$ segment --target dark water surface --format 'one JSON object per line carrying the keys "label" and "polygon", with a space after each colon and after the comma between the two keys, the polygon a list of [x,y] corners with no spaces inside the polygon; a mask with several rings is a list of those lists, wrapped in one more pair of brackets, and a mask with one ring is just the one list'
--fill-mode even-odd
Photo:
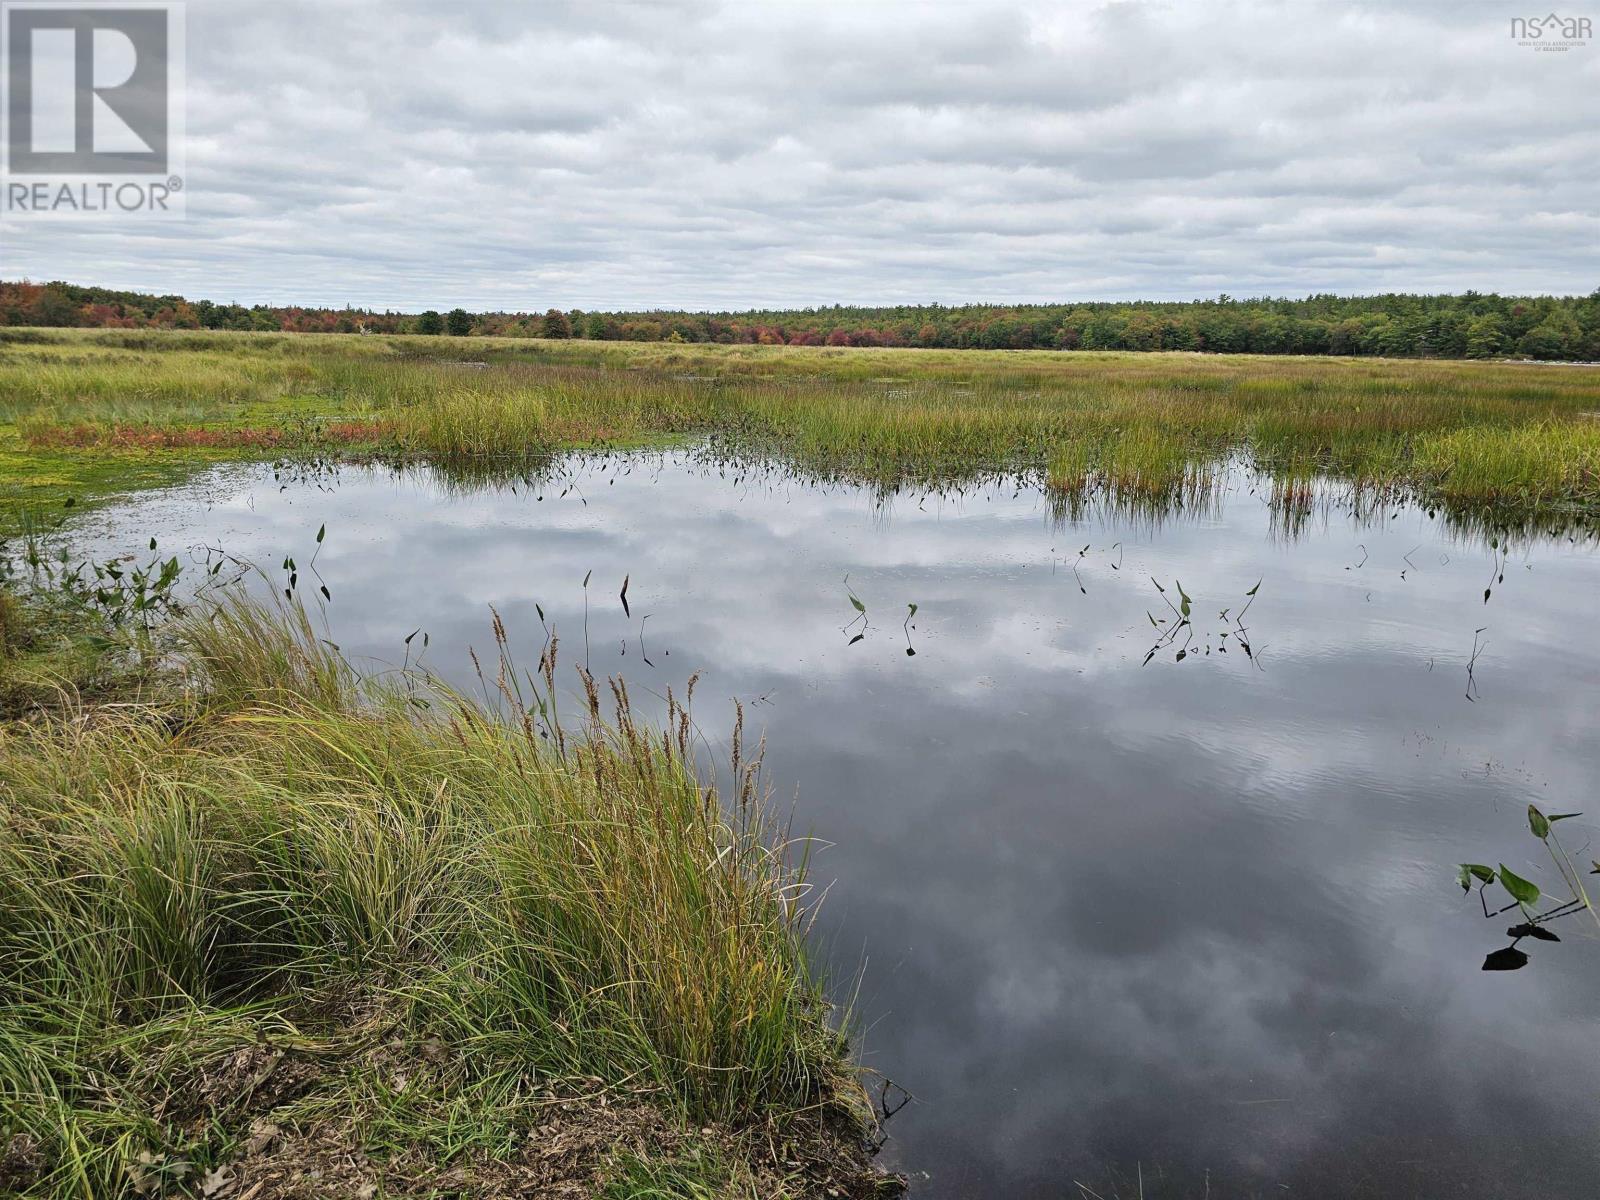
{"label": "dark water surface", "polygon": [[[320,524],[331,634],[347,651],[398,664],[412,629],[430,632],[429,665],[468,682],[467,644],[489,645],[488,604],[497,606],[527,667],[543,642],[536,602],[560,631],[566,665],[584,661],[584,578],[588,572],[588,653],[596,673],[624,673],[637,697],[703,671],[695,710],[713,744],[726,737],[734,696],[769,739],[768,777],[818,839],[817,878],[832,882],[819,927],[841,974],[861,969],[866,1062],[916,1095],[889,1125],[888,1161],[912,1173],[919,1196],[1184,1196],[1578,1197],[1600,1194],[1600,927],[1584,913],[1557,923],[1563,944],[1530,943],[1526,970],[1481,972],[1511,914],[1489,923],[1452,880],[1456,861],[1503,862],[1557,894],[1561,882],[1526,825],[1526,805],[1591,812],[1559,827],[1576,856],[1600,824],[1600,552],[1562,537],[1518,543],[1507,559],[1413,508],[1357,520],[1337,508],[1289,538],[1242,478],[1214,512],[1157,522],[1127,516],[1058,521],[1039,492],[998,485],[955,496],[878,498],[861,489],[707,470],[676,456],[568,463],[565,482],[472,491],[430,475],[352,468],[282,489],[268,469],[218,470],[190,488],[143,497],[81,529],[94,549],[216,545],[274,568],[289,553],[305,568]],[[1147,616],[1173,617],[1151,578],[1193,597],[1194,639],[1181,663]],[[1232,623],[1259,579],[1243,633]],[[616,599],[627,575],[631,618]],[[848,592],[868,609],[863,632]]]}

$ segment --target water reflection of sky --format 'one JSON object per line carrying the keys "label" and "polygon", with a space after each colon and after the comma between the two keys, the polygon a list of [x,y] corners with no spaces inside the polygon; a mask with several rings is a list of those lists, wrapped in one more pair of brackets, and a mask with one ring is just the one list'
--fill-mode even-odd
{"label": "water reflection of sky", "polygon": [[[1553,874],[1525,830],[1523,807],[1597,808],[1599,659],[1593,632],[1600,554],[1558,539],[1516,550],[1486,606],[1494,562],[1486,546],[1455,543],[1422,511],[1355,524],[1336,512],[1297,541],[1273,536],[1268,510],[1242,487],[1216,512],[1195,520],[1053,522],[1039,494],[1009,486],[880,506],[864,491],[697,469],[674,457],[577,467],[577,484],[470,493],[420,475],[347,469],[326,489],[278,485],[265,470],[220,470],[187,489],[143,498],[84,529],[99,548],[211,543],[271,566],[292,553],[304,564],[322,523],[331,635],[350,652],[396,663],[413,628],[429,630],[433,668],[464,681],[469,643],[484,647],[493,603],[531,667],[543,638],[535,605],[559,628],[566,663],[582,662],[586,573],[591,664],[659,694],[702,668],[696,711],[713,742],[726,733],[731,696],[769,736],[769,779],[827,848],[818,875],[833,882],[821,927],[840,970],[862,969],[867,1061],[918,1096],[891,1124],[890,1160],[927,1178],[917,1190],[927,1196],[1113,1194],[1178,1195],[1579,1196],[1598,1178],[1600,940],[1576,918],[1518,974],[1479,972],[1497,932],[1453,886],[1450,866],[1462,858],[1506,863],[1553,888]],[[1145,614],[1169,615],[1151,580],[1182,581],[1213,652],[1141,663],[1158,634]],[[1235,614],[1258,579],[1263,583],[1246,620],[1256,659],[1218,651],[1222,608]],[[845,577],[869,610],[868,636],[851,646]],[[1465,699],[1467,662],[1481,626],[1477,702]],[[1574,846],[1595,827],[1578,820],[1563,827]],[[910,658],[902,619],[917,604]],[[631,618],[616,600],[627,575]]]}

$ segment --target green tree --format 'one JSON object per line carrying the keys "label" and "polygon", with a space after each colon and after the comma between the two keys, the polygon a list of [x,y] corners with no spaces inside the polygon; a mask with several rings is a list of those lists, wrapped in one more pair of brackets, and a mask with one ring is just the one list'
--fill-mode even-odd
{"label": "green tree", "polygon": [[1501,317],[1494,314],[1485,314],[1471,320],[1467,327],[1465,342],[1465,355],[1470,358],[1489,358],[1501,353],[1505,349],[1506,339]]}
{"label": "green tree", "polygon": [[1528,358],[1544,360],[1557,360],[1571,357],[1576,339],[1576,326],[1569,328],[1559,321],[1552,319],[1533,327],[1517,341],[1517,350]]}
{"label": "green tree", "polygon": [[467,336],[471,333],[473,321],[471,315],[461,308],[457,307],[451,310],[445,319],[448,332],[451,336],[461,337]]}
{"label": "green tree", "polygon": [[547,338],[567,339],[573,336],[572,324],[566,314],[557,309],[549,309],[543,319],[543,336]]}
{"label": "green tree", "polygon": [[74,324],[77,306],[63,285],[51,283],[44,288],[36,306],[37,316],[35,323],[48,326],[69,326]]}
{"label": "green tree", "polygon": [[425,335],[440,335],[444,329],[443,320],[438,312],[434,310],[426,310],[418,319],[416,328],[418,333]]}

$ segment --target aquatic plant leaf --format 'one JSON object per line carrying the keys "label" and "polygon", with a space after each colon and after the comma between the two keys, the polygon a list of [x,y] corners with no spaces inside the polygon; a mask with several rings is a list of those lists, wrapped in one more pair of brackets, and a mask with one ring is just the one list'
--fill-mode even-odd
{"label": "aquatic plant leaf", "polygon": [[914,617],[918,610],[918,605],[915,603],[910,603],[908,606],[909,613],[908,614],[909,617]]}
{"label": "aquatic plant leaf", "polygon": [[1188,618],[1191,612],[1192,602],[1190,597],[1182,590],[1181,581],[1174,580],[1181,600],[1180,607],[1180,613],[1184,618]]}
{"label": "aquatic plant leaf", "polygon": [[1488,954],[1483,964],[1482,971],[1507,971],[1520,969],[1528,963],[1528,955],[1513,947],[1506,947]]}
{"label": "aquatic plant leaf", "polygon": [[1244,594],[1248,597],[1252,597],[1256,595],[1258,591],[1262,581],[1258,580],[1258,583]]}
{"label": "aquatic plant leaf", "polygon": [[1540,889],[1533,883],[1515,874],[1502,863],[1499,867],[1499,880],[1516,902],[1527,905],[1537,904],[1541,894]]}
{"label": "aquatic plant leaf", "polygon": [[1484,883],[1492,882],[1494,878],[1494,870],[1482,864],[1463,863],[1458,865],[1457,881],[1465,893],[1469,891],[1474,877]]}
{"label": "aquatic plant leaf", "polygon": [[319,530],[316,536],[316,541],[319,545],[324,541],[326,532],[326,525],[324,524],[319,527]]}
{"label": "aquatic plant leaf", "polygon": [[852,605],[856,611],[865,614],[866,610],[862,601],[852,594],[849,598]]}
{"label": "aquatic plant leaf", "polygon": [[1584,814],[1580,812],[1571,812],[1569,813],[1550,814],[1548,817],[1549,822],[1553,824],[1558,821],[1578,817]]}
{"label": "aquatic plant leaf", "polygon": [[1538,838],[1542,840],[1546,839],[1550,832],[1550,821],[1531,803],[1528,807],[1528,819],[1531,831]]}

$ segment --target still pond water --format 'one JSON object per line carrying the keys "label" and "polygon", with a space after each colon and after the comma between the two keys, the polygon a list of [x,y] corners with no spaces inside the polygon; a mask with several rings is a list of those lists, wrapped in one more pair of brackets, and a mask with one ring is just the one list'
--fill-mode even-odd
{"label": "still pond water", "polygon": [[[1457,861],[1503,862],[1557,894],[1561,882],[1526,827],[1526,806],[1591,812],[1560,827],[1576,857],[1600,826],[1600,549],[1562,536],[1515,543],[1508,557],[1411,507],[1356,517],[1335,502],[1291,537],[1242,475],[1213,509],[1161,521],[1102,512],[1063,518],[1038,490],[997,483],[956,494],[884,496],[765,471],[720,470],[682,455],[567,460],[543,484],[470,488],[429,473],[353,467],[292,481],[264,468],[222,468],[179,490],[143,496],[78,528],[84,551],[215,546],[273,568],[291,553],[305,567],[321,524],[330,634],[350,653],[398,664],[413,629],[429,632],[428,665],[469,684],[468,645],[487,646],[490,603],[503,615],[522,663],[533,666],[544,638],[535,604],[559,630],[568,667],[588,656],[596,673],[624,673],[637,697],[702,672],[695,710],[713,744],[726,737],[735,696],[769,740],[768,780],[819,840],[816,877],[831,884],[819,928],[840,978],[860,973],[866,1063],[916,1096],[889,1124],[886,1156],[924,1196],[1410,1196],[1578,1197],[1600,1192],[1600,928],[1584,914],[1555,923],[1563,943],[1522,942],[1532,962],[1511,974],[1479,969],[1506,937],[1453,882]],[[1192,628],[1145,659],[1173,623],[1179,581],[1192,602]]]}

